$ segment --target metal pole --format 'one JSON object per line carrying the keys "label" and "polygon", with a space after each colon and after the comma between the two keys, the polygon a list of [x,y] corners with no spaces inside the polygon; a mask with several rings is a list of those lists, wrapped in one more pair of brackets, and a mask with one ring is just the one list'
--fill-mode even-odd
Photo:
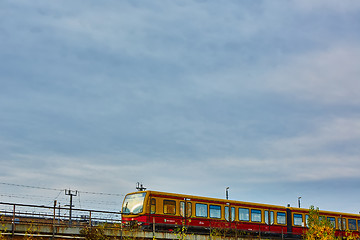
{"label": "metal pole", "polygon": [[124,239],[123,238],[123,223],[122,216],[121,214],[120,228],[120,240]]}
{"label": "metal pole", "polygon": [[237,226],[237,222],[235,222],[235,239],[237,239],[237,235],[238,231]]}
{"label": "metal pole", "polygon": [[153,216],[153,237],[155,237],[155,229],[156,231],[155,224],[155,219]]}
{"label": "metal pole", "polygon": [[300,201],[301,197],[302,196],[298,197],[298,206],[300,209],[301,206]]}
{"label": "metal pole", "polygon": [[53,216],[53,227],[52,231],[53,229],[52,234],[52,239],[54,239],[55,231],[55,224],[56,210],[57,201],[55,199],[54,201]]}
{"label": "metal pole", "polygon": [[259,223],[259,234],[258,238],[261,239],[261,228]]}
{"label": "metal pole", "polygon": [[15,203],[13,206],[13,210],[12,225],[12,238],[14,238],[15,228],[15,205],[16,207]]}
{"label": "metal pole", "polygon": [[226,198],[228,201],[228,193],[229,187],[227,187],[226,190]]}
{"label": "metal pole", "polygon": [[72,199],[73,195],[71,193],[70,195],[70,207],[69,220],[70,226],[72,223]]}
{"label": "metal pole", "polygon": [[58,222],[60,225],[61,212],[60,214],[61,208],[60,204],[59,202],[58,213]]}
{"label": "metal pole", "polygon": [[92,213],[90,209],[89,214],[89,224],[91,228],[92,226]]}
{"label": "metal pole", "polygon": [[185,228],[186,226],[187,222],[186,224],[187,218],[187,200],[185,197],[184,202],[184,224]]}
{"label": "metal pole", "polygon": [[77,196],[78,191],[76,190],[77,191],[73,191],[69,189],[70,190],[65,190],[65,195],[69,195],[70,197],[70,206],[69,219],[69,223],[71,226],[72,222],[72,206],[73,208],[72,202],[72,198],[73,196]]}

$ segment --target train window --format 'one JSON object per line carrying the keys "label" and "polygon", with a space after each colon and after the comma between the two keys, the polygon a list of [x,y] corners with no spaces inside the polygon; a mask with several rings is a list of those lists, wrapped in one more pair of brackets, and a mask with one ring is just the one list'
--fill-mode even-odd
{"label": "train window", "polygon": [[308,223],[309,215],[305,215],[305,221],[307,228],[309,225],[309,221]]}
{"label": "train window", "polygon": [[357,220],[358,225],[358,229],[360,232],[360,220]]}
{"label": "train window", "polygon": [[231,221],[235,221],[235,207],[231,207]]}
{"label": "train window", "polygon": [[153,214],[156,212],[156,199],[152,198],[151,201],[150,213]]}
{"label": "train window", "polygon": [[341,217],[339,218],[338,219],[338,229],[342,230],[346,230],[346,219]]}
{"label": "train window", "polygon": [[221,218],[221,206],[215,205],[211,205],[209,206],[210,214],[209,212],[210,218]]}
{"label": "train window", "polygon": [[228,221],[229,221],[229,216],[230,214],[229,207],[227,206],[224,207],[224,212],[225,220]]}
{"label": "train window", "polygon": [[175,215],[176,213],[176,202],[172,200],[164,200],[163,203],[164,210],[164,214],[171,214]]}
{"label": "train window", "polygon": [[261,210],[252,209],[251,212],[251,221],[254,222],[260,222],[262,221],[261,214]]}
{"label": "train window", "polygon": [[243,208],[239,208],[239,220],[242,221],[248,221],[250,220],[249,215],[249,209]]}
{"label": "train window", "polygon": [[184,217],[185,215],[185,202],[180,202],[180,215]]}
{"label": "train window", "polygon": [[191,202],[187,202],[187,217],[191,217],[192,215],[192,203]]}
{"label": "train window", "polygon": [[197,203],[195,207],[196,215],[198,217],[208,217],[208,213],[207,204],[203,204]]}
{"label": "train window", "polygon": [[137,214],[143,212],[143,205],[146,194],[145,192],[141,193],[138,193],[126,195],[125,199],[124,200],[122,211],[123,214]]}
{"label": "train window", "polygon": [[336,226],[336,221],[334,217],[327,217],[327,219],[335,229]]}
{"label": "train window", "polygon": [[303,226],[303,218],[302,214],[294,214],[293,217],[293,221],[295,226]]}
{"label": "train window", "polygon": [[356,220],[354,219],[348,219],[348,224],[349,230],[357,230],[356,224]]}
{"label": "train window", "polygon": [[264,215],[265,223],[269,225],[275,224],[274,223],[274,212],[272,211],[270,211],[270,215],[269,216],[269,212],[267,209],[265,212],[264,210]]}
{"label": "train window", "polygon": [[286,224],[286,213],[282,212],[277,212],[277,224]]}

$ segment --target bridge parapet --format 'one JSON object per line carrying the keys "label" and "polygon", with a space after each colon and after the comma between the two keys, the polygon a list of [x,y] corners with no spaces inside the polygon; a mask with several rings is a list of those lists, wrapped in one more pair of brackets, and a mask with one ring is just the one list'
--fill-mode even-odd
{"label": "bridge parapet", "polygon": [[[96,231],[102,228],[102,232],[98,232],[93,235],[87,234],[84,230],[86,228],[77,226],[54,226],[53,228],[46,225],[39,225],[27,223],[16,224],[14,231],[10,231],[13,225],[8,223],[9,224],[2,224],[0,230],[2,237],[0,235],[0,240],[5,240],[10,239],[14,240],[21,239],[43,239],[41,240],[50,239],[66,240],[70,239],[108,239],[131,240],[185,240],[242,240],[261,239],[278,240],[282,238],[266,238],[262,236],[241,236],[237,237],[233,236],[217,236],[210,234],[189,234],[169,232],[156,232],[137,230],[129,230],[118,228],[98,226],[88,227],[86,229],[94,229]],[[98,238],[95,235],[98,234]]]}
{"label": "bridge parapet", "polygon": [[[278,238],[248,237],[235,237],[213,236],[209,234],[190,234],[183,236],[177,233],[163,232],[134,231],[118,230],[119,231],[110,230],[106,230],[103,237],[110,239],[129,240],[199,240],[239,240],[264,239],[279,240]],[[77,227],[69,227],[58,229],[54,232],[49,227],[45,226],[36,226],[36,228],[29,231],[29,228],[35,228],[33,226],[21,224],[17,226],[15,233],[7,232],[2,232],[2,238],[0,235],[0,239],[8,240],[27,239],[43,239],[41,240],[50,239],[62,240],[77,239],[97,239],[95,238],[86,236],[82,232],[83,228]],[[8,227],[12,227],[9,224]]]}

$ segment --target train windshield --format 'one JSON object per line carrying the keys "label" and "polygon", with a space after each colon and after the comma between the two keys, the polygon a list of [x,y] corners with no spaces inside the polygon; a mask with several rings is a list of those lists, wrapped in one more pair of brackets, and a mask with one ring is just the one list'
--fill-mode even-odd
{"label": "train windshield", "polygon": [[143,205],[146,193],[134,193],[136,194],[127,195],[124,200],[123,204],[122,213],[125,214],[135,214],[142,213],[143,209]]}

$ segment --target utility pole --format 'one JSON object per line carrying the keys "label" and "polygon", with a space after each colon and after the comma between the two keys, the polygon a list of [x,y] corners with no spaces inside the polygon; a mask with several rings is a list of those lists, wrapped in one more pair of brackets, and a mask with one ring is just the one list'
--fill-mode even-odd
{"label": "utility pole", "polygon": [[70,190],[65,189],[65,195],[71,196],[70,197],[70,203],[69,207],[70,207],[69,218],[69,222],[70,226],[72,222],[72,206],[73,208],[72,200],[73,196],[77,196],[78,191],[77,190],[75,191],[68,189]]}

